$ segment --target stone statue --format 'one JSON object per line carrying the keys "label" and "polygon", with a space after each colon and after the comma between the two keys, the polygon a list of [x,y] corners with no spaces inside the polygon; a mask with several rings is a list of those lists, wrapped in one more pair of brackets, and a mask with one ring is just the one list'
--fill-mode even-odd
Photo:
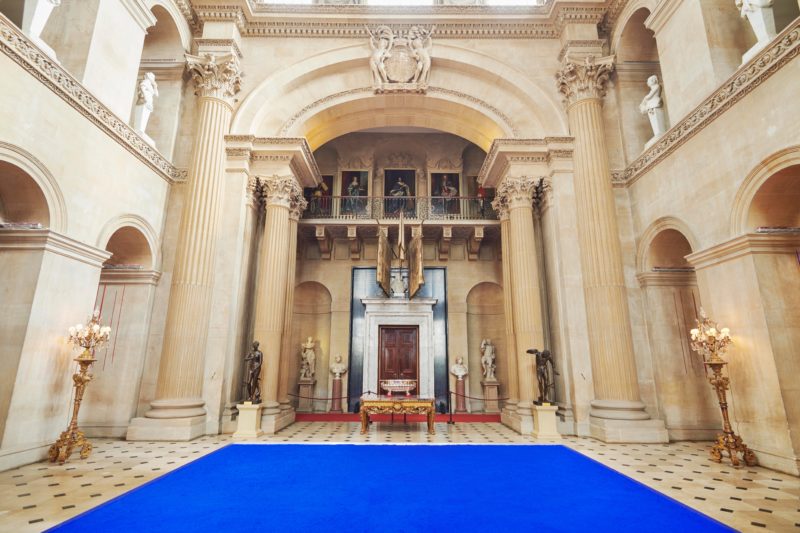
{"label": "stone statue", "polygon": [[536,357],[536,372],[539,391],[538,403],[555,403],[555,386],[553,381],[553,377],[559,375],[554,366],[554,362],[550,350],[539,351],[538,349],[531,349],[526,352],[532,354]]}
{"label": "stone statue", "polygon": [[392,297],[396,298],[405,297],[408,289],[407,280],[403,278],[402,274],[398,272],[392,277],[391,284]]}
{"label": "stone statue", "polygon": [[751,26],[759,44],[764,45],[775,36],[776,32],[773,9],[774,0],[736,0],[736,7],[740,9],[741,17],[747,19]]}
{"label": "stone statue", "polygon": [[391,57],[391,51],[394,40],[394,32],[387,26],[379,26],[374,33],[367,27],[367,31],[370,36],[370,45],[372,52],[370,59],[370,68],[372,73],[373,85],[376,89],[381,87],[385,83],[389,83],[389,78],[385,66],[385,60]]}
{"label": "stone statue", "polygon": [[413,78],[413,83],[418,83],[427,86],[430,73],[432,44],[431,35],[435,28],[434,26],[431,30],[426,30],[417,26],[412,26],[409,31],[408,36],[412,51],[417,62],[417,66],[415,74]]}
{"label": "stone statue", "polygon": [[314,378],[315,372],[315,366],[316,356],[314,348],[315,343],[312,337],[308,337],[306,342],[301,344],[301,360],[300,379],[311,380]]}
{"label": "stone statue", "polygon": [[487,338],[482,340],[480,350],[482,355],[481,359],[481,363],[483,370],[484,381],[496,381],[495,371],[496,367],[495,362],[496,357],[495,354],[495,348],[491,340]]}
{"label": "stone statue", "polygon": [[151,145],[155,144],[149,136],[145,135],[145,130],[151,114],[154,108],[154,99],[159,96],[158,89],[154,73],[147,72],[139,84],[137,94],[137,101],[134,114],[134,130],[144,137]]}
{"label": "stone statue", "polygon": [[653,75],[647,79],[647,84],[650,89],[648,93],[643,99],[639,107],[640,112],[648,116],[654,136],[646,145],[646,149],[648,147],[666,132],[666,120],[661,93],[662,89],[657,76]]}
{"label": "stone statue", "polygon": [[458,357],[455,362],[450,368],[450,373],[454,375],[460,381],[464,379],[464,377],[468,375],[468,371],[467,367],[463,363],[463,357]]}
{"label": "stone statue", "polygon": [[334,375],[334,379],[341,379],[343,375],[347,372],[347,368],[342,362],[342,358],[340,354],[335,357],[335,361],[330,367],[330,372]]}
{"label": "stone statue", "polygon": [[260,374],[263,361],[263,353],[258,349],[260,343],[254,340],[252,344],[252,349],[245,357],[245,369],[244,384],[245,400],[254,403],[261,403],[260,388]]}

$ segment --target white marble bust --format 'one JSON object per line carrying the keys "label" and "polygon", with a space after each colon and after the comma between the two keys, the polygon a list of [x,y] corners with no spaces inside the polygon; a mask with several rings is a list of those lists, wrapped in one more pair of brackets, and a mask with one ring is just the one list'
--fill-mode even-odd
{"label": "white marble bust", "polygon": [[347,372],[347,368],[342,362],[342,358],[340,354],[335,357],[335,361],[330,367],[330,371],[333,375],[335,379],[341,379],[343,375]]}
{"label": "white marble bust", "polygon": [[454,375],[459,380],[463,380],[464,377],[468,375],[468,371],[467,367],[463,363],[463,357],[458,357],[455,362],[450,368],[450,373]]}

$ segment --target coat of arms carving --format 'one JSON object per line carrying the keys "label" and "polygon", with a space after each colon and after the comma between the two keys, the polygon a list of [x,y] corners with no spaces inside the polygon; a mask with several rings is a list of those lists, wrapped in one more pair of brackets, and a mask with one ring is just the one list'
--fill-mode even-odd
{"label": "coat of arms carving", "polygon": [[376,93],[395,92],[409,92],[426,93],[430,76],[432,43],[431,36],[435,29],[435,25],[428,30],[419,26],[412,26],[407,30],[400,30],[396,32],[386,25],[381,25],[374,32],[367,28],[370,38],[370,45],[372,52],[370,58],[370,67],[372,75],[373,87]]}

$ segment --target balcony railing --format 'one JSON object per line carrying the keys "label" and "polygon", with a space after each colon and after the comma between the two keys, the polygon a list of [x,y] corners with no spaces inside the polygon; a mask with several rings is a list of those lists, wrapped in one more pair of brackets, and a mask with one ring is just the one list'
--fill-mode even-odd
{"label": "balcony railing", "polygon": [[308,207],[303,214],[304,219],[364,220],[373,219],[398,219],[402,213],[405,219],[420,220],[497,220],[497,214],[492,207],[490,198],[473,196],[444,197],[384,196],[373,197],[361,196],[313,196],[308,199]]}

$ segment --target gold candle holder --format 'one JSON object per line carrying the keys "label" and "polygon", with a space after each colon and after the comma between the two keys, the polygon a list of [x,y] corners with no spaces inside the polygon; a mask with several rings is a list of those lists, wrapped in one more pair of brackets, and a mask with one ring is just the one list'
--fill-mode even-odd
{"label": "gold candle holder", "polygon": [[83,460],[88,457],[92,450],[92,445],[78,428],[78,416],[80,407],[87,384],[92,380],[93,376],[89,371],[90,367],[96,360],[93,353],[96,348],[108,341],[111,327],[101,327],[99,320],[99,311],[96,310],[87,325],[79,324],[68,329],[70,333],[69,342],[76,348],[82,349],[81,354],[73,360],[79,364],[79,369],[72,377],[75,388],[75,395],[71,420],[67,428],[50,448],[48,452],[48,457],[51,462],[65,463],[75,448],[80,448],[80,456]]}
{"label": "gold candle holder", "polygon": [[[703,356],[705,367],[711,370],[712,374],[709,378],[709,382],[715,389],[721,410],[723,422],[723,433],[717,436],[717,440],[710,450],[711,460],[721,464],[723,456],[728,455],[734,467],[740,467],[742,461],[748,466],[754,466],[758,464],[754,453],[743,442],[740,436],[735,434],[730,423],[727,400],[727,392],[730,382],[728,377],[722,375],[722,371],[728,363],[721,357],[732,342],[728,328],[718,329],[717,324],[706,316],[705,312],[701,309],[701,317],[696,319],[697,327],[690,331],[692,349]],[[741,453],[742,459],[738,459]]]}

